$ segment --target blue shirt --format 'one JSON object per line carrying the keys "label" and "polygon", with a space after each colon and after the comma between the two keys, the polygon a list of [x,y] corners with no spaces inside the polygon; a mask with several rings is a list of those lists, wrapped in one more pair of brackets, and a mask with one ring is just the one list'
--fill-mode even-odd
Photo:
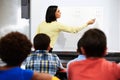
{"label": "blue shirt", "polygon": [[32,80],[33,75],[33,71],[29,70],[25,70],[20,68],[21,67],[16,67],[6,70],[0,70],[0,80]]}
{"label": "blue shirt", "polygon": [[30,69],[38,72],[48,73],[52,75],[55,75],[57,71],[59,68],[63,69],[63,67],[58,56],[55,54],[48,53],[46,50],[36,50],[35,53],[33,53],[28,57],[26,63],[27,61],[26,67],[25,65],[26,69]]}

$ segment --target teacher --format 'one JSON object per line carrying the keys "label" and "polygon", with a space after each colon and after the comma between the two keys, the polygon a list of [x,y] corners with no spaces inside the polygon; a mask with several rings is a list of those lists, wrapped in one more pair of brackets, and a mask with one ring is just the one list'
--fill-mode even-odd
{"label": "teacher", "polygon": [[92,19],[84,24],[80,26],[76,27],[72,26],[68,26],[63,24],[59,22],[57,22],[57,19],[61,17],[61,13],[60,10],[57,5],[52,5],[48,7],[46,12],[45,21],[44,21],[41,23],[39,25],[36,31],[36,34],[41,33],[47,34],[50,38],[51,39],[50,48],[50,52],[52,52],[52,50],[54,47],[56,41],[59,35],[59,34],[61,31],[71,33],[76,33],[80,31],[89,25],[94,23],[95,21],[95,19]]}

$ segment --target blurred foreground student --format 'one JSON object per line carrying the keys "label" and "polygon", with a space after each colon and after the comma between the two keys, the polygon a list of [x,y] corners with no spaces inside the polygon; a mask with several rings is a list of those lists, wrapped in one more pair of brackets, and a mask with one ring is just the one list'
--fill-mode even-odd
{"label": "blurred foreground student", "polygon": [[[67,71],[68,71],[69,65],[70,64],[76,61],[85,60],[86,59],[85,54],[84,56],[79,48],[81,47],[82,42],[79,40],[77,44],[77,51],[78,57],[77,57],[74,59],[70,60],[67,64]],[[68,72],[67,73],[68,76]]]}
{"label": "blurred foreground student", "polygon": [[59,34],[61,31],[71,33],[76,33],[80,31],[89,25],[93,24],[95,21],[95,19],[92,19],[87,22],[83,25],[77,27],[76,25],[76,27],[72,26],[65,25],[61,23],[57,22],[57,19],[61,17],[61,13],[59,8],[57,7],[59,6],[53,5],[52,5],[48,7],[46,12],[45,21],[41,22],[38,27],[36,31],[37,35],[39,33],[43,33],[47,34],[50,38],[51,39],[50,48],[51,48],[50,52],[52,52],[52,48],[53,49]]}
{"label": "blurred foreground student", "polygon": [[0,66],[0,80],[52,80],[55,78],[51,76],[51,75],[43,73],[34,72],[31,70],[25,70],[20,68],[21,64],[28,55],[29,53],[30,55],[32,45],[31,44],[31,43],[27,37],[23,34],[18,32],[13,32],[9,33],[0,39],[0,58],[7,64],[4,66]]}
{"label": "blurred foreground student", "polygon": [[26,63],[27,61],[26,68],[26,69],[30,69],[36,71],[46,73],[48,73],[52,75],[55,75],[58,70],[63,70],[64,68],[62,65],[62,64],[59,58],[56,54],[53,54],[49,53],[50,47],[50,39],[48,35],[41,33],[40,33],[35,36],[33,41],[35,50],[34,53],[30,54],[29,58],[28,56]]}
{"label": "blurred foreground student", "polygon": [[77,49],[80,49],[82,53],[83,54],[87,57],[86,58],[85,60],[77,61],[70,63],[68,67],[68,80],[119,80],[120,78],[120,65],[115,63],[116,62],[111,62],[106,60],[104,57],[106,55],[107,51],[107,40],[105,34],[101,30],[97,29],[88,29],[90,30],[86,31],[80,40],[81,42],[81,46]]}

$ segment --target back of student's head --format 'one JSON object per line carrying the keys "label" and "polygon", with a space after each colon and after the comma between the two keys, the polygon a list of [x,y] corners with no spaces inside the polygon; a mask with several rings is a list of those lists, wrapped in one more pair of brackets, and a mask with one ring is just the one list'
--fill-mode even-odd
{"label": "back of student's head", "polygon": [[84,48],[86,56],[89,57],[103,57],[105,55],[105,51],[107,46],[106,47],[107,44],[106,37],[103,31],[102,31],[98,29],[93,28],[95,29],[90,29],[84,33],[84,34],[80,40],[82,42],[81,46]]}
{"label": "back of student's head", "polygon": [[46,22],[51,23],[49,22],[56,21],[56,18],[55,13],[58,7],[59,6],[53,5],[52,5],[48,7],[46,13]]}
{"label": "back of student's head", "polygon": [[82,43],[80,39],[77,44],[77,52],[80,54],[82,54],[80,47],[81,49]]}
{"label": "back of student's head", "polygon": [[2,60],[3,61],[6,63],[7,63],[8,66],[17,66],[21,64],[25,59],[28,55],[29,53],[30,55],[32,45],[30,41],[26,36],[26,35],[23,34],[19,32],[11,32],[9,33],[0,39],[0,57]]}
{"label": "back of student's head", "polygon": [[49,46],[50,42],[50,39],[48,35],[41,33],[40,33],[36,35],[33,40],[34,44],[35,51],[36,50],[47,50]]}

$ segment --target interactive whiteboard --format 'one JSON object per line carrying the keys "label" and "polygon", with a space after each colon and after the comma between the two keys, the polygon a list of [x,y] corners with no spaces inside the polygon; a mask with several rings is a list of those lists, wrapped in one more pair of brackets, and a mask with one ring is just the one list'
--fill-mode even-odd
{"label": "interactive whiteboard", "polygon": [[97,27],[95,28],[99,28],[101,25],[101,29],[103,25],[103,8],[101,7],[60,7],[60,8],[62,15],[60,19],[58,21],[67,25],[72,26],[79,26],[87,22],[88,20],[93,19],[94,19],[95,17],[96,21],[93,25],[89,25],[88,27],[77,33],[76,34],[63,32],[60,33],[57,41],[53,50],[54,51],[76,51],[77,47],[77,43],[80,38],[84,32],[85,31],[90,28]]}
{"label": "interactive whiteboard", "polygon": [[95,18],[96,18],[96,22],[92,25],[90,25],[86,28],[79,32],[80,33],[75,34],[63,32],[60,33],[56,43],[54,47],[53,51],[76,51],[77,46],[77,42],[81,36],[82,36],[84,32],[90,28],[94,28],[95,27],[100,29],[106,34],[107,40],[107,44],[108,52],[120,52],[120,0],[31,0],[30,21],[31,40],[33,43],[33,38],[35,35],[36,30],[38,26],[41,22],[45,20],[45,14],[48,7],[48,6],[53,5],[57,5],[61,12],[61,18],[57,20],[63,24],[73,26],[79,26],[85,23],[89,20]]}

